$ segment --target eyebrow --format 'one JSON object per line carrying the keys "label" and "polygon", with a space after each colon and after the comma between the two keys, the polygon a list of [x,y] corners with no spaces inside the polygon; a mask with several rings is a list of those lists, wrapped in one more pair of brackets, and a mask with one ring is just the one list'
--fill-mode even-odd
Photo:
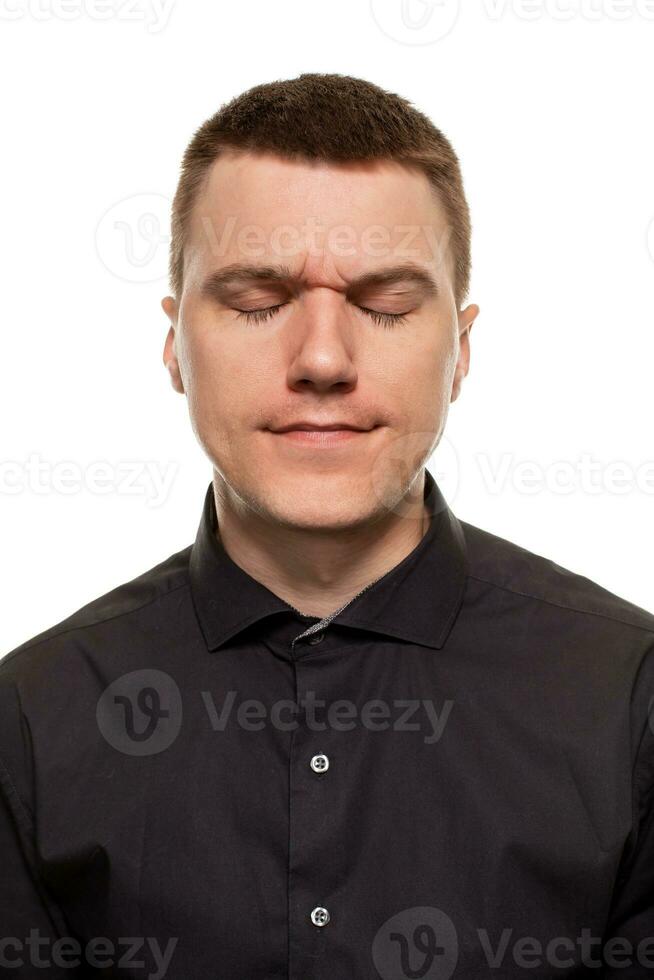
{"label": "eyebrow", "polygon": [[[202,284],[200,293],[204,296],[221,298],[230,287],[245,286],[258,283],[280,283],[295,286],[301,285],[302,279],[294,275],[287,265],[278,265],[261,266],[235,263],[209,273]],[[428,271],[418,264],[408,263],[366,272],[351,281],[347,289],[349,294],[373,287],[406,283],[422,289],[426,294],[435,296],[439,294],[439,288],[436,281]]]}

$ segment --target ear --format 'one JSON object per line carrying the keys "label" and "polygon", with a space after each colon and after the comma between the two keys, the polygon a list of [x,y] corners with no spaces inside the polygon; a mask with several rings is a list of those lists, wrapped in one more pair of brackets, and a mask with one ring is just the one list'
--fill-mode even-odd
{"label": "ear", "polygon": [[458,313],[459,353],[452,386],[451,402],[455,401],[460,393],[463,381],[469,370],[470,358],[470,350],[469,335],[475,320],[480,311],[476,304],[470,304],[466,309]]}
{"label": "ear", "polygon": [[171,323],[165,342],[163,353],[163,362],[169,373],[174,390],[180,393],[185,393],[176,348],[176,332],[178,320],[178,311],[175,299],[171,296],[165,296],[161,302],[162,308],[168,317]]}

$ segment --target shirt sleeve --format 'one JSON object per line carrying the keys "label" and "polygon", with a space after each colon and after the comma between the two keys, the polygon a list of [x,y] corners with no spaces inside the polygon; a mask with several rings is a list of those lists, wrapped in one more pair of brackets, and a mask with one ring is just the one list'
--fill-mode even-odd
{"label": "shirt sleeve", "polygon": [[607,965],[601,975],[608,980],[620,977],[630,980],[654,975],[654,701],[653,697],[641,739],[633,773],[633,830],[626,854],[624,853],[614,891],[608,926],[603,943]]}
{"label": "shirt sleeve", "polygon": [[[0,976],[33,980],[36,976],[45,980],[78,980],[87,975],[83,968],[83,948],[68,934],[61,913],[39,878],[34,833],[34,823],[24,791],[29,782],[29,772],[15,772],[16,760],[25,761],[25,744],[17,697],[13,688],[1,683],[0,689]],[[14,764],[10,770],[9,759]]]}

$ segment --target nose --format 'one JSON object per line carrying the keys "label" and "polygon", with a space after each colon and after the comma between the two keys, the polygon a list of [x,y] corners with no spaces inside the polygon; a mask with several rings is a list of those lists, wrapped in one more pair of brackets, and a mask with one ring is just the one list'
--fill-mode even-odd
{"label": "nose", "polygon": [[290,343],[288,378],[289,387],[298,390],[312,389],[320,393],[336,389],[349,392],[356,384],[357,374],[355,359],[356,334],[352,314],[343,295],[327,287],[314,287],[303,295],[288,323]]}

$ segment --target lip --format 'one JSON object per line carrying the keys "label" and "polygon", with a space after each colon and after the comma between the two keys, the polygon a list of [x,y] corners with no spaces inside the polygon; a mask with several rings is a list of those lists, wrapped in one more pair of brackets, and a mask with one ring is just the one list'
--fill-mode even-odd
{"label": "lip", "polygon": [[337,447],[354,441],[374,431],[378,427],[376,426],[369,430],[346,427],[312,427],[308,425],[304,427],[295,427],[278,431],[269,430],[271,434],[286,443],[301,446],[322,449]]}
{"label": "lip", "polygon": [[277,434],[283,434],[290,431],[338,431],[342,430],[365,431],[370,431],[343,421],[337,421],[333,423],[326,424],[314,423],[307,421],[300,421],[273,431]]}

